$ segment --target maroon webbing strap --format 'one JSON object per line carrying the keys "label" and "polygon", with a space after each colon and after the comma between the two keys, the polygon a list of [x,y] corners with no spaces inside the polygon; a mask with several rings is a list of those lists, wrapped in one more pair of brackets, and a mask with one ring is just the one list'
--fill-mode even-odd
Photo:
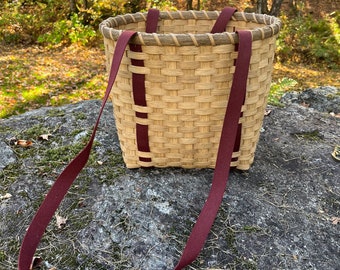
{"label": "maroon webbing strap", "polygon": [[[134,103],[139,106],[146,107],[147,105],[146,99],[145,78],[145,74],[136,73],[132,73],[132,84]],[[149,142],[148,135],[148,125],[144,125],[136,122],[136,137],[137,147],[138,151],[143,153],[150,152]],[[159,15],[159,10],[155,9],[150,9],[147,14],[146,29],[146,33],[152,33],[157,31],[157,27]],[[131,51],[138,52],[142,52],[142,46],[137,44],[130,44],[129,46]],[[131,64],[135,66],[143,67],[145,61],[131,58]],[[137,118],[141,118],[145,119],[148,117],[147,113],[136,112],[135,114]],[[139,156],[139,160],[143,162],[152,162],[151,158]]]}
{"label": "maroon webbing strap", "polygon": [[[233,14],[237,11],[236,10],[235,8],[227,7],[222,10],[213,27],[211,33],[219,33],[224,32],[228,23],[231,19]],[[237,134],[233,150],[233,152],[238,152],[240,147],[240,143],[241,135],[242,124],[240,123],[237,128]],[[234,157],[236,158],[232,158],[232,161],[237,161],[239,157]]]}
{"label": "maroon webbing strap", "polygon": [[235,8],[227,7],[222,10],[213,27],[211,31],[211,33],[221,33],[225,31],[226,27],[232,16],[236,11],[236,9]]}
{"label": "maroon webbing strap", "polygon": [[200,252],[204,244],[219,209],[227,183],[235,140],[236,139],[238,123],[241,112],[241,108],[244,102],[246,91],[247,80],[251,54],[252,34],[248,31],[239,31],[238,34],[239,37],[238,56],[229,99],[224,120],[217,157],[212,184],[208,197],[198,218],[196,223],[193,228],[185,247],[180,260],[174,270],[179,270],[193,262]]}
{"label": "maroon webbing strap", "polygon": [[105,105],[114,82],[119,68],[121,60],[125,52],[125,49],[130,39],[136,32],[131,31],[124,31],[120,36],[117,42],[112,62],[108,85],[102,103],[99,114],[90,139],[88,143],[82,151],[73,159],[59,176],[54,184],[48,193],[34,217],[25,235],[20,251],[18,265],[18,270],[29,270],[36,249],[47,226],[68,190],[82,169],[86,164],[90,154],[91,149],[99,122]]}

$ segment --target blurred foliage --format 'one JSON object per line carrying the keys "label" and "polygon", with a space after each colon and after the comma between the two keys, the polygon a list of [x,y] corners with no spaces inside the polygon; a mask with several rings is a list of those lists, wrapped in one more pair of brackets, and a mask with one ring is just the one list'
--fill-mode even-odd
{"label": "blurred foliage", "polygon": [[[90,45],[102,44],[102,39],[98,31],[98,24],[107,17],[129,12],[145,11],[149,8],[156,8],[164,10],[175,10],[172,0],[132,0],[128,1],[118,0],[75,0],[77,5],[71,9],[70,1],[48,0],[0,0],[0,61],[2,69],[0,73],[0,118],[5,117],[43,106],[57,106],[87,99],[101,98],[106,84],[106,75],[104,67],[105,59],[102,47]],[[280,105],[279,99],[284,92],[292,90],[302,90],[307,88],[328,85],[340,87],[338,74],[340,41],[339,12],[335,12],[317,20],[307,14],[302,6],[285,13],[281,16],[284,26],[278,39],[277,55],[269,99],[269,103]],[[220,1],[201,0],[201,7],[208,8]]]}
{"label": "blurred foliage", "polygon": [[82,45],[86,45],[95,39],[97,34],[93,27],[83,24],[79,18],[78,14],[75,13],[71,15],[69,20],[62,20],[58,21],[53,24],[53,28],[49,31],[45,33],[38,36],[37,41],[39,43],[46,44],[50,46],[58,45],[66,43],[77,43]]}
{"label": "blurred foliage", "polygon": [[28,0],[5,0],[0,3],[0,40],[2,39],[5,44],[13,44],[17,43],[22,44],[28,44],[35,43],[41,34],[48,31],[53,28],[54,23],[63,20],[68,9],[68,3],[64,1],[50,0],[41,1]]}
{"label": "blurred foliage", "polygon": [[[110,16],[131,12],[144,11],[149,8],[157,8],[163,10],[176,10],[174,3],[170,0],[148,0],[142,1],[132,0],[128,1],[122,0],[74,0],[75,8],[71,8],[71,1],[47,0],[5,0],[0,5],[0,39],[6,44],[32,44],[36,43],[46,46],[68,45],[72,43],[77,43],[83,45],[90,45],[100,38],[98,34],[98,26],[101,21]],[[320,64],[329,68],[337,69],[340,64],[340,11],[327,15],[322,18],[316,19],[306,12],[305,6],[301,4],[293,7],[287,14],[282,14],[283,27],[277,42],[277,58],[281,63],[286,61],[311,64]]]}
{"label": "blurred foliage", "polygon": [[276,82],[272,82],[271,86],[268,99],[268,103],[275,106],[280,106],[282,105],[280,101],[281,98],[284,93],[293,89],[298,83],[297,81],[291,78],[283,77],[285,78],[280,79]]}
{"label": "blurred foliage", "polygon": [[[67,45],[73,43],[78,43],[82,45],[87,45],[92,43],[95,39],[99,23],[107,17],[128,12],[135,12],[140,9],[139,4],[140,1],[133,0],[129,1],[119,0],[109,0],[75,1],[76,5],[76,11],[71,11],[70,1],[48,0],[6,0],[0,3],[0,39],[6,44],[30,44],[39,43],[43,45],[53,46],[58,45]],[[83,6],[86,1],[88,6]]]}
{"label": "blurred foliage", "polygon": [[[161,10],[165,10],[172,11],[176,10],[176,8],[172,1],[170,0],[146,0],[146,9],[153,8],[155,8]],[[144,9],[143,11],[145,11]]]}
{"label": "blurred foliage", "polygon": [[322,18],[315,19],[309,14],[304,14],[300,12],[294,16],[290,16],[282,15],[281,18],[284,26],[280,33],[277,43],[277,56],[279,61],[284,62],[286,61],[291,62],[311,64],[322,65],[334,69],[338,69],[340,65],[340,12],[337,11]]}

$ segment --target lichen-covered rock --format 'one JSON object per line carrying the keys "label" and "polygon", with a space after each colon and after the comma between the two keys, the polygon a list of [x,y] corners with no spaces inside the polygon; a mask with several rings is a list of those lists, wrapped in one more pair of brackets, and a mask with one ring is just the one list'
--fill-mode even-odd
{"label": "lichen-covered rock", "polygon": [[[340,164],[330,157],[334,146],[339,143],[340,119],[297,104],[291,104],[284,108],[270,107],[271,112],[265,119],[253,166],[246,172],[231,171],[227,190],[219,213],[206,244],[198,260],[192,265],[193,269],[340,269],[339,253],[340,199]],[[89,162],[74,184],[58,210],[58,215],[68,220],[61,228],[52,220],[36,253],[44,261],[43,269],[135,269],[151,270],[172,269],[179,257],[192,227],[208,194],[213,173],[211,169],[196,169],[190,170],[175,168],[126,170],[122,160],[110,104],[103,115]],[[100,106],[100,101],[88,101],[56,108],[43,108],[6,119],[0,120],[0,143],[15,156],[15,161],[0,170],[0,195],[11,194],[0,199],[0,269],[15,269],[21,239],[36,209],[60,172],[84,145],[90,134]],[[9,144],[7,138],[31,139],[33,145],[27,149]],[[47,141],[39,139],[40,134],[50,134]]]}
{"label": "lichen-covered rock", "polygon": [[335,87],[327,86],[322,87],[311,89],[307,89],[303,91],[299,92],[294,91],[285,93],[281,99],[282,102],[287,104],[296,103],[300,104],[304,106],[316,109],[317,111],[331,113],[340,114],[340,89]]}
{"label": "lichen-covered rock", "polygon": [[12,163],[16,161],[16,159],[15,155],[13,151],[4,141],[0,141],[0,170],[4,169],[7,166]]}

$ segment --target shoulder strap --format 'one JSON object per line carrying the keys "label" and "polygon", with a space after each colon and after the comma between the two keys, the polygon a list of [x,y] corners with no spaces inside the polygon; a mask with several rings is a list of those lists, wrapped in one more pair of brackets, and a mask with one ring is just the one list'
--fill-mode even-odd
{"label": "shoulder strap", "polygon": [[210,230],[216,217],[219,208],[222,201],[224,192],[227,184],[234,145],[236,138],[238,122],[241,114],[241,108],[244,102],[246,91],[247,80],[251,54],[252,35],[250,31],[238,31],[239,38],[238,53],[238,57],[236,61],[236,67],[223,125],[219,146],[216,164],[211,188],[208,197],[194,226],[185,247],[180,260],[174,270],[180,270],[195,260],[203,247]]}
{"label": "shoulder strap", "polygon": [[[73,159],[59,176],[47,195],[34,217],[26,233],[20,250],[18,266],[18,270],[27,270],[29,269],[36,249],[40,241],[47,226],[70,187],[80,172],[87,163],[100,119],[105,105],[109,97],[110,92],[116,78],[123,55],[130,39],[136,32],[132,31],[124,31],[117,41],[116,48],[113,57],[108,83],[99,114],[90,139],[88,143],[82,151]],[[150,9],[148,12],[146,24],[146,33],[156,32],[159,15],[159,11],[156,9]]]}
{"label": "shoulder strap", "polygon": [[223,9],[217,19],[211,31],[211,33],[220,33],[224,32],[229,21],[231,20],[232,16],[236,11],[236,9],[235,8],[227,7]]}
{"label": "shoulder strap", "polygon": [[90,139],[88,143],[82,151],[73,159],[59,176],[45,198],[33,219],[25,235],[20,251],[18,265],[18,270],[29,270],[36,249],[44,233],[47,226],[70,187],[80,172],[86,164],[88,160],[99,122],[105,105],[107,101],[112,87],[118,72],[121,60],[125,52],[125,49],[130,39],[136,32],[131,31],[124,31],[120,36],[117,42],[112,62],[108,85],[102,103],[99,114]]}

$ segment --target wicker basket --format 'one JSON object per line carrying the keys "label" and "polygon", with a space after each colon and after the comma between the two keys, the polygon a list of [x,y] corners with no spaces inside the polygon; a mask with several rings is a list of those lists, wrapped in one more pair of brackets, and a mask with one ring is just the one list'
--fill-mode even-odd
{"label": "wicker basket", "polygon": [[[107,19],[99,26],[104,38],[108,70],[112,59],[116,41],[122,30],[133,30],[139,32],[130,43],[141,45],[142,52],[131,51],[128,47],[121,64],[118,75],[111,93],[117,130],[125,163],[130,168],[155,166],[159,167],[214,168],[224,115],[235,68],[234,61],[238,56],[235,46],[238,42],[237,30],[252,30],[252,53],[247,84],[247,91],[240,121],[241,134],[238,148],[234,151],[231,166],[247,171],[252,163],[261,128],[268,94],[270,89],[275,43],[281,24],[277,18],[265,15],[236,12],[223,33],[209,34],[219,14],[217,11],[179,11],[177,12],[161,12],[156,35],[145,33],[146,13],[129,14]],[[132,93],[132,73],[145,74],[146,102],[148,106],[144,107],[135,105]],[[136,123],[148,126],[148,133],[150,152],[138,151],[136,139]],[[132,65],[133,60],[144,60],[144,67]],[[147,113],[147,119],[137,118],[135,112]]]}

